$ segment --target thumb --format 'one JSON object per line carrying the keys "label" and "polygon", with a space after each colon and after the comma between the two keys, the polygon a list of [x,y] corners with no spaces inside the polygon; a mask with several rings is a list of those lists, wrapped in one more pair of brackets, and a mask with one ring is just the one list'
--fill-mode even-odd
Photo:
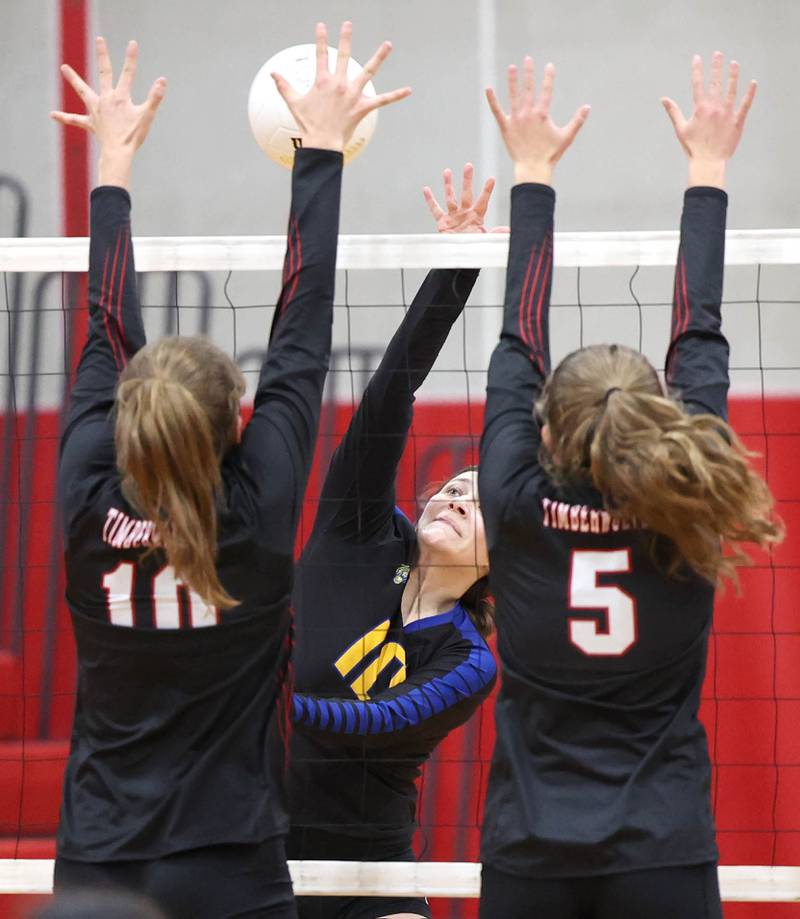
{"label": "thumb", "polygon": [[662,97],[660,101],[670,119],[677,134],[680,134],[686,123],[686,121],[680,108],[673,100],[667,97]]}

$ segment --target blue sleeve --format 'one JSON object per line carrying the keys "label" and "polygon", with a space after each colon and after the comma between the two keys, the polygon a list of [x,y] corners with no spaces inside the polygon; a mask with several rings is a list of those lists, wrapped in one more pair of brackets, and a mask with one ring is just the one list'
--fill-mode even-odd
{"label": "blue sleeve", "polygon": [[496,665],[491,651],[469,622],[462,627],[461,640],[448,646],[431,662],[410,675],[402,683],[364,700],[320,697],[308,694],[295,694],[293,700],[293,721],[299,728],[323,733],[328,737],[352,742],[356,738],[377,746],[390,744],[410,736],[436,743],[469,718],[491,691],[496,679]]}

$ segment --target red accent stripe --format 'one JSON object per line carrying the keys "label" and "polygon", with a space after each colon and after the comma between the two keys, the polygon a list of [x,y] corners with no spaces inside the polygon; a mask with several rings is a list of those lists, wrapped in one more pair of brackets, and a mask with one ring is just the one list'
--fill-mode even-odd
{"label": "red accent stripe", "polygon": [[[117,368],[121,370],[125,363],[118,340],[118,328],[116,328],[116,317],[114,316],[112,300],[121,240],[121,231],[118,231],[108,287],[104,287],[101,296],[101,308],[105,297],[105,305],[104,310],[107,334]],[[110,317],[114,322],[115,328],[111,328],[108,321]]]}
{"label": "red accent stripe", "polygon": [[124,327],[122,315],[122,303],[127,265],[127,259],[130,242],[130,231],[128,227],[124,231],[123,257],[118,288],[118,293],[116,313],[116,317],[117,329],[119,337],[120,356],[123,367],[127,365],[127,343],[125,337]]}
{"label": "red accent stripe", "polygon": [[[89,137],[81,128],[61,128],[62,204],[62,231],[65,236],[84,236],[88,234],[89,162]],[[67,63],[80,74],[86,76],[88,69],[88,0],[59,0],[59,26],[60,30],[59,63]],[[74,308],[71,312],[71,364],[75,368],[88,333],[88,311]],[[61,90],[60,109],[69,112],[84,112],[83,103],[68,83],[61,78]],[[82,305],[87,302],[87,281],[83,275],[76,290],[77,302]]]}
{"label": "red accent stripe", "polygon": [[109,259],[109,254],[107,251],[104,258],[103,272],[100,296],[100,308],[103,313],[103,319],[107,337],[109,341],[117,370],[120,369],[109,324],[109,315],[107,309],[104,308],[104,301],[107,289],[107,275]]}
{"label": "red accent stripe", "polygon": [[530,348],[532,344],[528,340],[525,333],[525,322],[524,324],[525,310],[522,304],[526,303],[526,293],[529,284],[533,261],[536,255],[535,247],[531,253],[521,294],[518,308],[519,318],[519,333],[521,338]]}
{"label": "red accent stripe", "polygon": [[685,313],[683,326],[680,331],[680,334],[685,333],[688,328],[690,317],[690,313],[688,296],[686,278],[686,273],[685,260],[681,254],[681,265],[683,301]]}
{"label": "red accent stripe", "polygon": [[296,265],[294,271],[294,281],[289,293],[286,307],[294,297],[298,285],[300,273],[302,266],[302,245],[297,218],[295,219],[296,253]]}
{"label": "red accent stripe", "polygon": [[528,343],[532,352],[535,353],[540,349],[540,343],[535,339],[533,329],[533,302],[535,294],[538,288],[538,283],[543,262],[544,262],[546,249],[546,239],[539,251],[539,255],[536,268],[529,292],[528,303],[526,309],[526,320],[529,332],[529,338]]}
{"label": "red accent stripe", "polygon": [[543,306],[549,281],[552,263],[549,254],[550,247],[552,246],[552,237],[549,235],[544,248],[548,251],[548,256],[546,262],[545,272],[540,289],[539,299],[537,305],[537,357],[542,375],[545,374],[542,326]]}

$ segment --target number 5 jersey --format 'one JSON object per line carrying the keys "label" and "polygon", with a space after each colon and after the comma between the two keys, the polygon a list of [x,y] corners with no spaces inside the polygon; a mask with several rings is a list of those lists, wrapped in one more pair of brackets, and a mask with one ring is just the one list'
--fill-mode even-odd
{"label": "number 5 jersey", "polygon": [[[712,584],[685,567],[673,578],[653,559],[651,535],[605,511],[599,494],[590,487],[561,487],[551,480],[539,462],[541,435],[532,411],[549,369],[548,314],[552,263],[554,191],[545,185],[526,184],[512,189],[512,227],[503,330],[490,364],[480,470],[480,492],[488,537],[503,685],[496,707],[497,734],[482,839],[482,860],[503,872],[532,877],[586,876],[714,861],[717,856],[709,795],[711,771],[704,728],[698,719],[714,593]],[[720,330],[726,195],[715,188],[691,188],[685,195],[666,382],[688,411],[726,415],[728,346]]]}

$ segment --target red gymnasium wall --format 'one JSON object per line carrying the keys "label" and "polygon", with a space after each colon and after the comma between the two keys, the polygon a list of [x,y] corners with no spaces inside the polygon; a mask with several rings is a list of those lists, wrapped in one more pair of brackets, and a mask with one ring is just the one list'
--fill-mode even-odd
{"label": "red gymnasium wall", "polygon": [[[730,587],[718,600],[702,712],[715,765],[713,795],[723,864],[800,864],[800,603],[800,481],[795,468],[800,442],[800,396],[732,400],[732,422],[750,448],[757,451],[788,529],[787,541],[771,557],[754,552],[755,566],[741,571],[742,596]],[[0,419],[4,458],[0,475],[2,495],[2,610],[0,614],[0,857],[53,857],[61,778],[74,701],[75,661],[63,591],[60,544],[54,513],[54,477],[59,419],[54,412]],[[442,745],[422,776],[418,853],[427,860],[477,860],[482,798],[494,736],[491,701],[480,713]],[[416,497],[429,482],[443,479],[475,458],[483,406],[460,403],[418,404],[414,428],[398,479],[398,502],[413,518]],[[320,442],[298,542],[308,533],[314,513],[320,471],[349,418],[349,408],[324,411]],[[800,906],[728,904],[725,915],[734,919],[761,919],[800,916]],[[477,915],[474,902],[442,901],[435,904],[436,919],[464,919]],[[17,915],[33,898],[0,898],[0,917]]]}

